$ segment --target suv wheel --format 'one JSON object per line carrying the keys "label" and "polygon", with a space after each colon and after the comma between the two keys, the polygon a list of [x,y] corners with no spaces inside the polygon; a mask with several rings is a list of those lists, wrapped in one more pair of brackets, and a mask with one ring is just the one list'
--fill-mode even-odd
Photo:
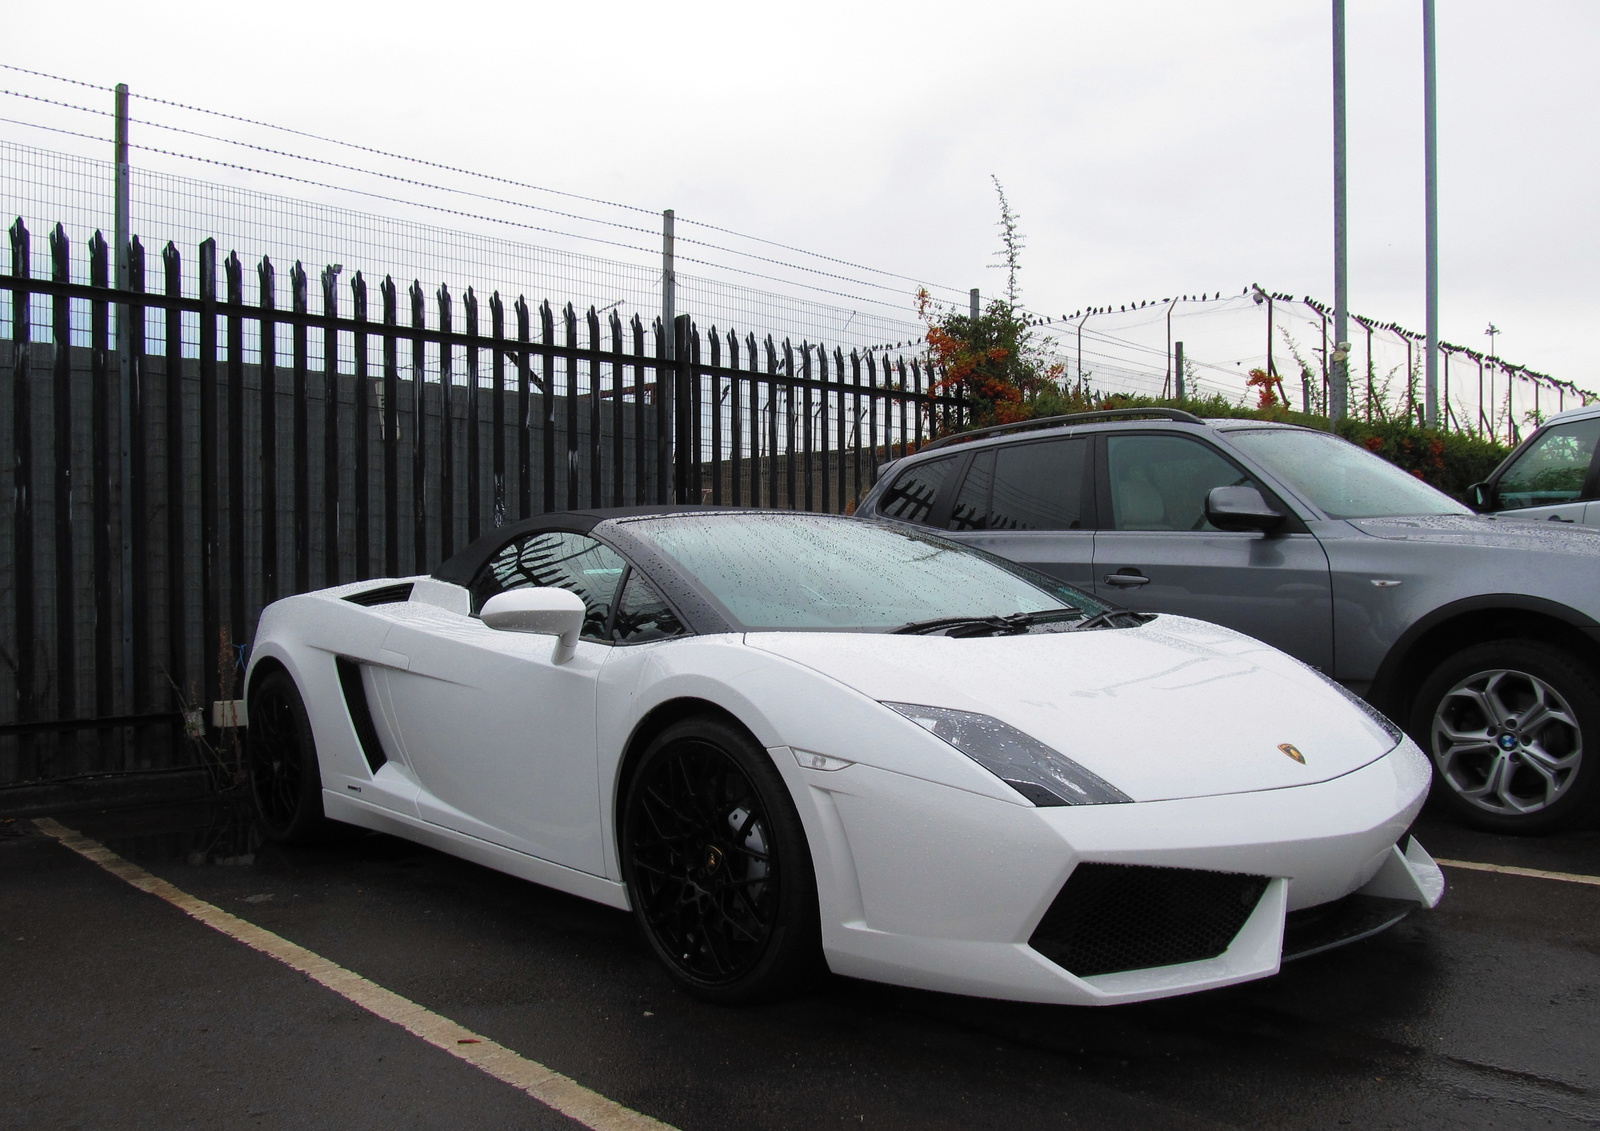
{"label": "suv wheel", "polygon": [[1559,648],[1522,640],[1492,641],[1459,651],[1440,664],[1424,683],[1413,706],[1411,730],[1433,761],[1437,801],[1469,824],[1495,832],[1527,834],[1556,831],[1592,813],[1600,772],[1600,681],[1591,667]]}

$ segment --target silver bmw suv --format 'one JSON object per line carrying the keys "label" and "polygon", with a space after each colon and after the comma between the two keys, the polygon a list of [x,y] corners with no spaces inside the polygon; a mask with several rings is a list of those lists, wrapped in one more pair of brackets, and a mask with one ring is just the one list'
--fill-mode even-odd
{"label": "silver bmw suv", "polygon": [[1054,418],[949,436],[885,467],[856,513],[924,526],[1048,573],[1135,610],[1181,614],[1224,624],[1282,649],[1331,676],[1401,723],[1434,759],[1438,801],[1474,825],[1501,832],[1543,832],[1600,817],[1600,528],[1478,514],[1366,450],[1325,432],[1249,420],[1205,420],[1179,410],[1119,410]]}

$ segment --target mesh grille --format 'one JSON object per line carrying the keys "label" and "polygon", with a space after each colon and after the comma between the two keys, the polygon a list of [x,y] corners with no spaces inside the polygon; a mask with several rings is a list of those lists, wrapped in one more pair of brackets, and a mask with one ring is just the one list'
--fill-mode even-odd
{"label": "mesh grille", "polygon": [[1255,907],[1269,882],[1267,877],[1187,869],[1087,862],[1076,867],[1029,940],[1032,947],[1068,971],[1081,977],[1195,961],[1219,956],[1226,950]]}

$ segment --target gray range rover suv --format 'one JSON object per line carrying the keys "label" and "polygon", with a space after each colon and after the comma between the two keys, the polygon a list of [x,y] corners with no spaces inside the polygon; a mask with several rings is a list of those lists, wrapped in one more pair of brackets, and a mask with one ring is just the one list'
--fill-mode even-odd
{"label": "gray range rover suv", "polygon": [[885,467],[856,513],[922,526],[1046,572],[1133,610],[1180,614],[1220,623],[1288,651],[1399,721],[1433,758],[1439,802],[1479,827],[1506,832],[1542,832],[1600,817],[1600,529],[1478,514],[1368,451],[1322,431],[1246,420],[1205,420],[1178,410],[1115,410],[978,430],[939,440]]}

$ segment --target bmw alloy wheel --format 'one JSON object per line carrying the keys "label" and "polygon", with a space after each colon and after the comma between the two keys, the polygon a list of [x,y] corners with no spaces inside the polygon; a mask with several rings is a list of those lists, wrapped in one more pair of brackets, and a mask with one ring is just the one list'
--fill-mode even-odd
{"label": "bmw alloy wheel", "polygon": [[1545,810],[1567,792],[1577,778],[1583,757],[1582,731],[1575,713],[1557,689],[1531,672],[1499,668],[1472,673],[1449,689],[1438,702],[1433,721],[1430,746],[1440,776],[1460,798],[1489,813],[1506,816],[1527,815]]}

